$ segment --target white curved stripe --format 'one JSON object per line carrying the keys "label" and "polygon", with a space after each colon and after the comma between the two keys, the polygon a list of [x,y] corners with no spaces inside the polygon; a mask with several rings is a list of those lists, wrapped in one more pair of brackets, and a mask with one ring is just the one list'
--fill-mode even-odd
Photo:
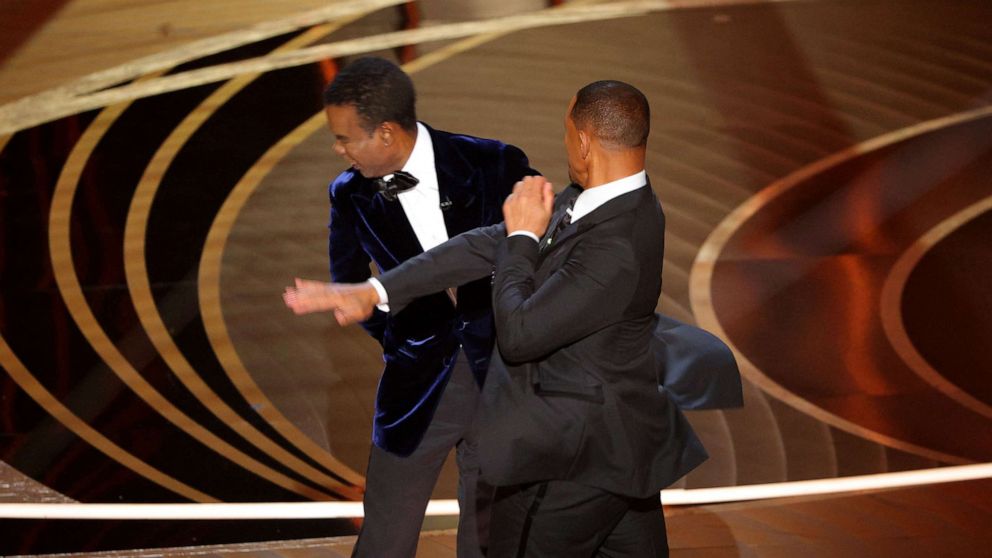
{"label": "white curved stripe", "polygon": [[843,493],[906,487],[992,478],[992,463],[978,464],[909,471],[801,481],[686,490],[663,490],[661,496],[664,505],[697,505],[791,497]]}
{"label": "white curved stripe", "polygon": [[45,105],[101,91],[154,72],[170,69],[183,63],[303,28],[335,21],[361,13],[404,3],[407,0],[344,0],[325,7],[315,9],[274,20],[264,21],[246,28],[200,39],[166,51],[157,53],[87,75],[59,86],[16,100],[0,107],[0,115],[7,111],[43,111]]}
{"label": "white curved stripe", "polygon": [[346,0],[335,2],[327,6],[277,19],[260,22],[247,28],[197,40],[170,50],[154,54],[114,67],[91,74],[56,89],[75,95],[91,93],[161,70],[167,70],[183,63],[248,44],[258,42],[303,28],[351,18],[372,11],[402,4],[408,0]]}
{"label": "white curved stripe", "polygon": [[276,53],[229,63],[219,64],[162,77],[144,84],[133,83],[82,93],[60,89],[47,91],[0,106],[0,133],[10,133],[74,114],[117,103],[222,81],[244,74],[259,73],[303,65],[323,60],[436,41],[456,39],[491,33],[506,33],[530,29],[645,15],[654,12],[691,8],[810,1],[816,0],[629,0],[592,6],[575,3],[524,14],[480,20],[443,24],[362,37],[303,48],[289,52]]}
{"label": "white curved stripe", "polygon": [[914,344],[905,327],[901,302],[906,285],[912,272],[931,249],[952,233],[992,209],[992,195],[965,208],[942,221],[914,242],[900,257],[892,267],[882,288],[880,300],[880,316],[883,327],[893,348],[910,369],[927,383],[959,404],[992,420],[992,406],[970,394],[946,378],[927,361]]}
{"label": "white curved stripe", "polygon": [[[176,520],[289,519],[354,518],[363,516],[362,502],[292,502],[285,503],[161,504],[22,504],[0,504],[0,517],[25,519]],[[885,489],[992,478],[992,463],[957,466],[911,471],[814,480],[700,489],[672,489],[661,491],[661,500],[666,505],[698,505]],[[450,516],[459,514],[457,500],[431,500],[426,511],[428,516]]]}
{"label": "white curved stripe", "polygon": [[871,441],[940,462],[964,465],[967,459],[910,443],[868,428],[826,410],[806,400],[769,377],[748,358],[732,341],[720,322],[712,301],[712,279],[715,266],[725,246],[741,226],[774,199],[801,183],[847,161],[905,140],[948,127],[992,116],[992,106],[982,106],[974,109],[932,119],[890,132],[848,147],[807,165],[773,182],[732,211],[710,234],[697,254],[690,275],[690,302],[698,325],[722,338],[733,350],[743,376],[764,391],[796,409],[833,427]]}

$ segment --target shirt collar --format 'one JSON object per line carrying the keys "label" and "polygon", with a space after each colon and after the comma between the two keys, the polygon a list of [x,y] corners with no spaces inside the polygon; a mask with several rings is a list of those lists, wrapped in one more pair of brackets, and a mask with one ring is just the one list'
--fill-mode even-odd
{"label": "shirt collar", "polygon": [[427,188],[437,189],[437,183],[427,178],[434,175],[434,153],[432,140],[426,126],[417,121],[417,135],[414,146],[409,157],[401,170],[406,172],[417,178],[419,182],[414,189]]}
{"label": "shirt collar", "polygon": [[646,185],[647,181],[646,171],[643,170],[634,174],[587,190],[583,190],[576,199],[571,212],[571,222],[575,222],[614,198],[633,191]]}

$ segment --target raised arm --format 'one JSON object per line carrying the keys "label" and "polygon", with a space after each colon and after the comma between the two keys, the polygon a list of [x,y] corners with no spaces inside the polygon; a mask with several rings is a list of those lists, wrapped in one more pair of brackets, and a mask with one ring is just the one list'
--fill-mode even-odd
{"label": "raised arm", "polygon": [[[492,274],[494,266],[497,245],[506,235],[506,227],[501,223],[467,231],[430,250],[407,261],[377,278],[386,291],[391,312],[397,312],[418,297],[434,293],[450,287],[456,287]],[[499,170],[493,189],[501,200],[506,198],[518,182],[530,180],[526,177],[537,177],[541,174],[531,167],[523,151],[512,145],[500,144],[498,164],[493,167]]]}
{"label": "raised arm", "polygon": [[636,288],[639,269],[628,242],[618,236],[589,233],[571,253],[567,261],[538,289],[534,288],[534,274],[538,259],[537,243],[524,237],[510,237],[500,254],[494,284],[494,314],[499,348],[504,359],[513,362],[523,362],[537,359],[622,319]]}

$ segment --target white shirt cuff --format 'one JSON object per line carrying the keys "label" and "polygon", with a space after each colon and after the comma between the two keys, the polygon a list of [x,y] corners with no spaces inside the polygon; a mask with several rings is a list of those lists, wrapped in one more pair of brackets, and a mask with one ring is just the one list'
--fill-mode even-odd
{"label": "white shirt cuff", "polygon": [[367,282],[374,288],[377,293],[380,302],[376,306],[376,308],[384,312],[389,312],[388,298],[387,293],[382,284],[374,277],[370,277]]}
{"label": "white shirt cuff", "polygon": [[507,235],[510,237],[521,235],[526,236],[530,238],[539,243],[540,241],[539,237],[533,233],[529,231],[525,230],[517,230]]}

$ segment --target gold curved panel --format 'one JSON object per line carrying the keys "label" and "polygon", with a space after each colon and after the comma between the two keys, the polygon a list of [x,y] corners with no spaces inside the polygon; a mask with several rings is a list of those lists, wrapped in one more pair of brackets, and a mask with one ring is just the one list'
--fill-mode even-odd
{"label": "gold curved panel", "polygon": [[150,481],[192,501],[200,503],[218,503],[218,500],[158,470],[125,450],[101,434],[64,405],[35,378],[19,359],[1,335],[0,337],[0,363],[18,386],[52,417],[83,440],[112,459]]}
{"label": "gold curved panel", "polygon": [[892,267],[882,289],[880,305],[880,314],[883,327],[894,349],[913,372],[934,388],[961,405],[988,418],[992,418],[992,406],[974,397],[948,380],[930,365],[918,351],[907,333],[903,320],[901,300],[907,282],[914,268],[933,247],[956,230],[982,214],[992,210],[992,195],[965,208],[943,221],[923,235],[904,252]]}
{"label": "gold curved panel", "polygon": [[[0,336],[0,360],[16,383],[58,421],[109,457],[155,483],[182,496],[197,502],[218,502],[216,498],[189,486],[147,464],[112,442],[73,413],[39,383]],[[113,122],[128,105],[123,104],[105,109],[94,120],[77,143],[64,168],[73,170],[76,174],[81,173],[85,162],[84,152],[88,154]],[[62,243],[58,243],[60,248],[52,253],[53,271],[57,280],[66,278],[66,272],[74,276],[70,252],[61,250]],[[71,201],[71,194],[67,204],[53,205],[50,212],[50,220],[66,224],[64,243],[68,243],[68,224]],[[110,342],[106,339],[97,350],[104,349]],[[71,313],[74,309],[66,298],[67,307]]]}
{"label": "gold curved panel", "polygon": [[[244,419],[218,396],[204,381],[182,354],[161,318],[149,284],[146,264],[145,237],[152,204],[165,173],[179,151],[202,124],[232,97],[261,74],[240,76],[226,83],[207,98],[182,121],[163,143],[150,162],[138,185],[129,210],[125,232],[125,269],[129,288],[140,320],[153,344],[166,362],[187,389],[213,413],[242,437],[291,469],[329,490],[351,499],[361,499],[361,492],[354,487],[344,484],[302,460],[269,438]],[[283,45],[276,50],[288,50],[320,39],[347,22],[346,21],[315,27]],[[262,414],[284,436],[298,444],[304,436],[282,417]],[[354,484],[361,482],[361,477],[333,458],[321,460],[319,454],[311,456]],[[212,330],[210,316],[203,314],[208,333]],[[222,365],[228,359],[221,358]],[[204,295],[201,291],[201,306]],[[243,392],[242,386],[236,386]]]}
{"label": "gold curved panel", "polygon": [[865,154],[928,132],[992,115],[992,107],[988,106],[924,122],[885,134],[840,151],[812,163],[772,183],[739,206],[716,227],[703,244],[695,260],[690,277],[690,300],[699,325],[718,335],[734,350],[742,373],[747,379],[771,395],[802,412],[839,429],[878,443],[927,458],[954,464],[966,464],[971,460],[916,445],[861,426],[813,404],[773,380],[749,360],[731,340],[721,325],[712,303],[712,280],[713,270],[721,252],[737,230],[749,219],[774,199],[801,183],[844,162]]}
{"label": "gold curved panel", "polygon": [[81,112],[137,98],[138,97],[110,99],[105,94],[118,88],[114,85],[128,82],[149,74],[174,67],[189,61],[296,30],[400,4],[407,0],[339,0],[327,6],[280,19],[262,22],[244,29],[206,38],[90,74],[63,85],[0,106],[0,130],[11,132]]}
{"label": "gold curved panel", "polygon": [[486,35],[500,35],[526,29],[637,16],[655,12],[718,4],[761,4],[775,2],[795,2],[801,0],[703,0],[689,4],[667,0],[640,0],[613,2],[598,0],[574,0],[560,6],[531,13],[474,21],[453,23],[400,31],[326,44],[184,72],[145,83],[136,83],[115,87],[88,89],[96,92],[79,95],[61,88],[43,93],[0,107],[0,133],[12,131],[107,105],[225,80],[247,73],[258,73],[307,64],[330,58],[354,55],[427,42],[468,38],[466,49],[474,47],[473,41],[487,41]]}
{"label": "gold curved panel", "polygon": [[220,303],[220,278],[223,253],[231,229],[246,201],[268,173],[290,150],[324,125],[324,113],[318,113],[299,126],[266,152],[236,185],[217,214],[209,232],[200,261],[198,284],[201,314],[210,344],[230,380],[249,404],[276,430],[312,458],[343,478],[357,485],[364,485],[364,478],[339,460],[301,431],[279,411],[253,379],[238,354],[231,339],[224,320]]}
{"label": "gold curved panel", "polygon": [[89,306],[74,269],[71,246],[71,215],[74,196],[82,173],[89,156],[111,124],[128,105],[121,103],[101,112],[75,145],[59,177],[52,200],[49,224],[49,247],[55,279],[70,315],[94,350],[120,379],[143,400],[168,420],[206,446],[256,474],[290,490],[314,499],[326,499],[327,495],[280,473],[248,456],[190,418],[154,388],[128,361],[104,332]]}

